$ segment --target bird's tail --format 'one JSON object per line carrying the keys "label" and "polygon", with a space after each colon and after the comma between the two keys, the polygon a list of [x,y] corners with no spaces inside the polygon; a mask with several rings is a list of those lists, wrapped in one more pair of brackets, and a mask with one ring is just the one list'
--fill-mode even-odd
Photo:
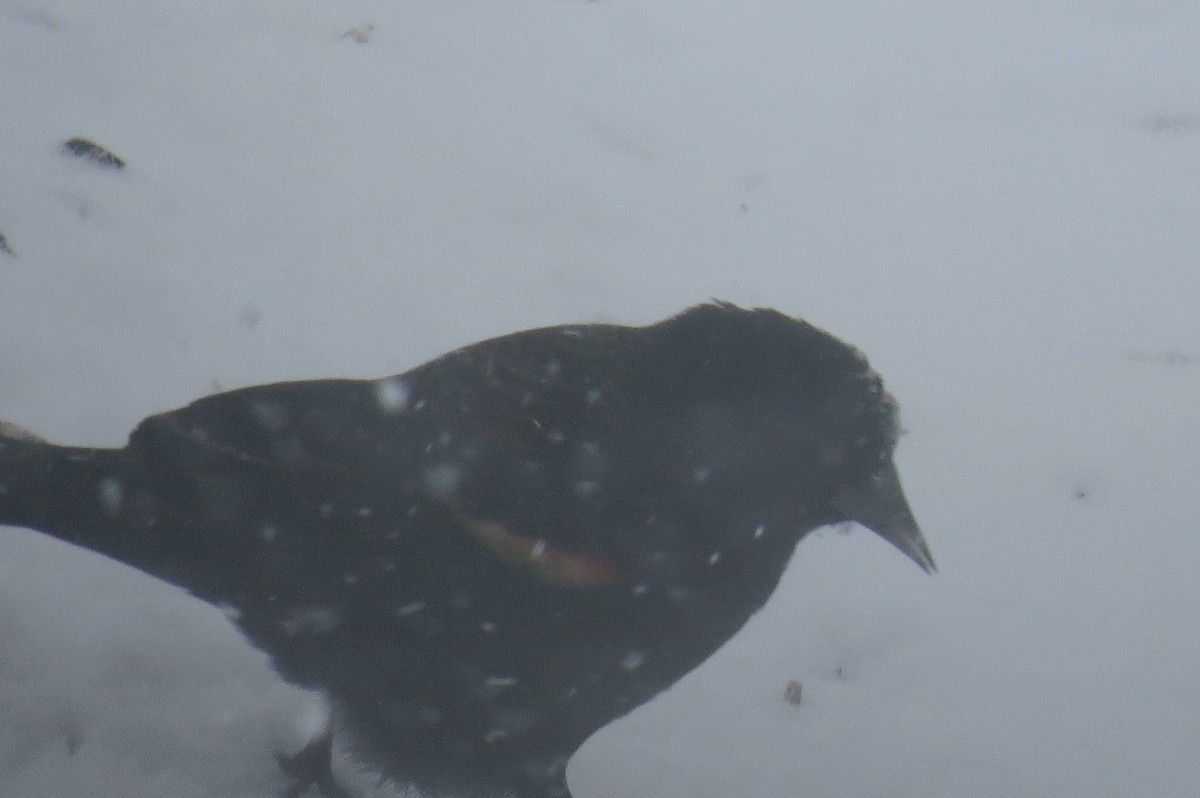
{"label": "bird's tail", "polygon": [[[226,484],[202,474],[179,474],[178,463],[157,461],[148,467],[136,447],[94,448],[55,445],[12,424],[0,424],[0,525],[27,527],[106,556],[215,601],[229,594],[226,577],[238,576],[242,553],[261,538],[237,534],[243,529],[232,524],[229,536],[225,526],[213,521],[213,505],[239,510],[237,491],[220,491]],[[218,496],[216,501],[202,491],[206,486]]]}
{"label": "bird's tail", "polygon": [[122,501],[124,464],[123,450],[69,447],[52,444],[25,429],[0,420],[0,524],[28,527],[103,553],[112,553],[118,533],[112,521]]}

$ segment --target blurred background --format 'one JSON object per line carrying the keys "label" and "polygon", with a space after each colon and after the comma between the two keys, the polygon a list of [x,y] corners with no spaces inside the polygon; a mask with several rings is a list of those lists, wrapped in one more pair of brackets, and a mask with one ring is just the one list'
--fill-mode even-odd
{"label": "blurred background", "polygon": [[[137,420],[217,390],[285,379],[394,374],[465,343],[523,328],[574,322],[650,323],[710,297],[776,309],[813,322],[863,349],[901,403],[906,431],[897,456],[908,494],[942,571],[931,579],[864,530],[828,530],[803,542],[775,598],[734,641],[675,688],[592,738],[567,771],[576,798],[1182,796],[1200,792],[1200,580],[1200,111],[1199,4],[1182,0],[1053,0],[1037,4],[864,0],[735,3],[712,0],[242,0],[170,5],[151,0],[0,0],[0,415],[58,442],[119,446]],[[1,528],[0,549],[0,795],[28,798],[267,798],[283,787],[272,752],[294,749],[322,723],[318,698],[281,683],[217,610],[133,571],[21,529]],[[63,152],[67,139],[83,136],[121,157],[123,169]],[[789,679],[805,685],[800,705],[783,699]]]}

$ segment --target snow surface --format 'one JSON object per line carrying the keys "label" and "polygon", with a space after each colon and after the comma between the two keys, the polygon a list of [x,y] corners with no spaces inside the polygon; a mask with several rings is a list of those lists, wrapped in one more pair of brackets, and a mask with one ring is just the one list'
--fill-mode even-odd
{"label": "snow surface", "polygon": [[[908,493],[942,571],[929,578],[871,534],[826,532],[804,542],[774,601],[722,652],[664,696],[594,736],[568,769],[576,798],[1200,796],[1200,170],[1200,5],[1193,0],[1050,0],[1042,3],[729,0],[328,0],[304,4],[279,0],[0,0],[0,229],[14,255],[0,252],[0,417],[64,442],[116,446],[139,418],[223,388],[296,377],[390,375],[464,343],[518,329],[563,322],[649,323],[709,297],[778,308],[826,328],[865,350],[901,401],[907,430],[898,457]],[[0,531],[0,795],[27,798],[265,798],[283,785],[271,753],[295,748],[322,720],[316,698],[281,683],[217,610],[120,566],[19,529]],[[62,155],[60,143],[75,135],[91,138],[129,162],[120,172]],[[804,683],[800,706],[783,699],[790,679]]]}

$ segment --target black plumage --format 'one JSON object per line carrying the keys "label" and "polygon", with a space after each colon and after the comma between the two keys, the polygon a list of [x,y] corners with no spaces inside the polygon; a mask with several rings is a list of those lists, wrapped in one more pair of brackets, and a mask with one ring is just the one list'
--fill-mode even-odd
{"label": "black plumage", "polygon": [[[668,687],[711,655],[768,600],[800,538],[821,525],[857,519],[930,571],[934,564],[901,491],[892,458],[897,432],[895,405],[861,354],[823,331],[774,311],[710,303],[646,328],[583,324],[520,332],[459,349],[400,376],[371,381],[325,380],[265,385],[214,395],[140,423],[124,449],[62,448],[0,428],[0,522],[27,526],[106,554],[230,609],[239,627],[288,681],[323,688],[335,706],[339,732],[383,774],[438,796],[564,798],[566,761],[591,733]],[[289,764],[294,776],[333,791],[321,764]]]}

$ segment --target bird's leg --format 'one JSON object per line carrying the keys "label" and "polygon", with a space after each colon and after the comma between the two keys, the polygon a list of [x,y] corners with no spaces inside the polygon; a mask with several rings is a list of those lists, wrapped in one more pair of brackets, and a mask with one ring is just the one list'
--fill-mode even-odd
{"label": "bird's leg", "polygon": [[318,736],[309,741],[299,752],[291,755],[276,754],[276,758],[281,768],[290,780],[289,785],[282,794],[282,798],[297,798],[310,787],[315,787],[320,795],[326,798],[349,798],[349,794],[338,785],[332,770],[332,729],[327,729]]}

